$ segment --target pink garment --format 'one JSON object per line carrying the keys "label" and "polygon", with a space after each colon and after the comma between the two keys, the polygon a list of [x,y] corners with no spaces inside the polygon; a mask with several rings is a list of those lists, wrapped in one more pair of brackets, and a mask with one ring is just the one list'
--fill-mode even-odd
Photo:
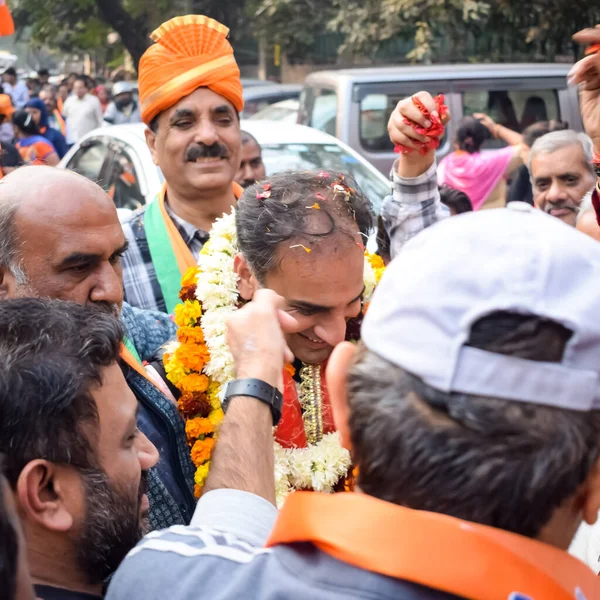
{"label": "pink garment", "polygon": [[439,186],[445,184],[466,193],[472,203],[474,210],[479,210],[504,175],[507,167],[515,152],[515,148],[510,146],[499,150],[489,150],[470,154],[463,151],[454,152],[447,156],[440,162],[437,173]]}

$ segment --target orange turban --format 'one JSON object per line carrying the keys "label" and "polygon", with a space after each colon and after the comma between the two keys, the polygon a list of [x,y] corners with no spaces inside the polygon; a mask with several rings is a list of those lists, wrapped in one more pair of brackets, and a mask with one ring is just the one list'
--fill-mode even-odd
{"label": "orange turban", "polygon": [[215,20],[198,14],[174,18],[164,23],[150,35],[155,42],[142,56],[139,66],[139,94],[143,121],[147,124],[156,116],[199,88],[206,87],[230,101],[240,113],[244,106],[240,76],[240,72],[234,57],[233,48],[227,40],[229,29]]}

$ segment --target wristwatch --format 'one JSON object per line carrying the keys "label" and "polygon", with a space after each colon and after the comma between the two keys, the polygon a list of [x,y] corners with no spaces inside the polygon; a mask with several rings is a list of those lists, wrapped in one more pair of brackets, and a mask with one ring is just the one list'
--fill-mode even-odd
{"label": "wristwatch", "polygon": [[251,397],[267,404],[270,408],[273,420],[273,426],[277,425],[281,418],[283,399],[281,392],[275,387],[259,379],[251,378],[231,381],[226,386],[222,406],[223,412],[227,411],[231,398],[241,396]]}

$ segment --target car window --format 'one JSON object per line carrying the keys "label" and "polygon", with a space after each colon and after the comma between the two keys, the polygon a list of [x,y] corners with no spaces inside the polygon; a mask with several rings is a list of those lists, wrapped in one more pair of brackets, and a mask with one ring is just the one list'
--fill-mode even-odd
{"label": "car window", "polygon": [[291,92],[289,93],[284,93],[276,95],[270,95],[268,96],[245,100],[244,109],[241,115],[242,118],[249,118],[267,107],[279,102],[292,99],[298,99],[298,92]]}
{"label": "car window", "polygon": [[109,177],[109,186],[108,193],[112,197],[116,207],[122,209],[136,210],[145,204],[145,199],[141,192],[139,182],[139,175],[136,171],[134,163],[131,157],[133,150],[125,146],[120,145],[114,150]]}
{"label": "car window", "polygon": [[298,110],[290,106],[283,106],[278,104],[274,104],[263,109],[250,118],[254,120],[266,120],[281,121],[291,123],[296,123]]}
{"label": "car window", "polygon": [[364,194],[372,203],[375,211],[379,212],[382,200],[390,193],[390,187],[385,178],[377,172],[373,171],[357,157],[349,153],[337,144],[280,144],[262,145],[263,159],[268,177],[277,172],[289,170],[297,171],[314,170],[320,170],[331,171],[335,173],[347,173],[353,177]]}
{"label": "car window", "polygon": [[337,135],[337,118],[338,100],[336,92],[333,90],[316,88],[305,88],[302,94],[301,106],[302,106],[298,122],[335,136]]}
{"label": "car window", "polygon": [[[480,112],[487,114],[499,124],[518,132],[522,131],[535,122],[550,120],[559,120],[561,117],[557,89],[541,89],[539,90],[496,90],[488,91],[480,90],[467,91],[463,93],[463,112],[465,116]],[[484,147],[500,147],[506,144],[498,140],[490,140]]]}
{"label": "car window", "polygon": [[[392,113],[399,101],[407,97],[407,93],[391,93],[369,93],[363,97],[360,103],[360,120],[359,124],[360,130],[360,142],[362,147],[366,150],[373,152],[390,152],[394,150],[394,145],[389,138],[388,130],[387,128],[389,119]],[[445,134],[441,141],[441,146],[445,144],[446,137]]]}
{"label": "car window", "polygon": [[85,140],[66,165],[67,169],[72,170],[81,175],[99,184],[107,191],[108,187],[106,181],[101,181],[101,175],[103,167],[109,151],[107,144],[100,140]]}

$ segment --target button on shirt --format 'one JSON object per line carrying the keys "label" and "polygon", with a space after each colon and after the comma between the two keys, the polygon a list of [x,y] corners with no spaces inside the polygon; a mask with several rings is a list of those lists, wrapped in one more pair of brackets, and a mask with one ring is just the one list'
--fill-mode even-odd
{"label": "button on shirt", "polygon": [[[166,305],[150,252],[144,224],[145,206],[135,213],[123,226],[124,233],[129,244],[128,249],[122,259],[124,293],[126,302],[140,308],[167,312]],[[209,233],[199,229],[174,214],[167,202],[164,206],[187,246],[196,260],[209,237]]]}

